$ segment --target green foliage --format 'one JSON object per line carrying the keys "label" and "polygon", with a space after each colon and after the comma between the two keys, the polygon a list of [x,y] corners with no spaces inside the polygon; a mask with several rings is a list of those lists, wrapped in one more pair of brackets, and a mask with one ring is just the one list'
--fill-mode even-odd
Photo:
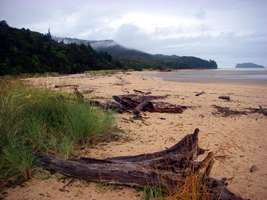
{"label": "green foliage", "polygon": [[105,112],[95,107],[79,101],[74,97],[70,95],[57,93],[42,89],[36,89],[24,87],[2,83],[2,89],[0,93],[0,180],[5,179],[9,177],[21,175],[26,179],[31,178],[31,172],[36,160],[34,153],[39,152],[57,154],[67,158],[72,154],[76,144],[83,144],[87,142],[94,136],[105,133],[113,126],[114,120],[112,113]]}
{"label": "green foliage", "polygon": [[164,195],[164,194],[163,190],[159,187],[151,186],[147,186],[145,187],[144,188],[144,198],[145,200],[149,200],[153,198],[162,199],[163,199]]}
{"label": "green foliage", "polygon": [[150,54],[140,51],[123,47],[119,45],[103,47],[98,51],[106,52],[122,63],[124,67],[133,69],[138,70],[150,68],[159,69],[171,68],[174,69],[216,69],[217,65],[215,61],[211,60],[206,60],[195,57],[189,56],[181,56],[171,55],[171,56],[159,54],[154,55]]}
{"label": "green foliage", "polygon": [[128,49],[118,45],[101,48],[98,53],[92,49],[88,42],[84,44],[79,43],[79,40],[70,44],[59,43],[53,40],[50,33],[45,35],[37,32],[33,32],[27,29],[18,29],[10,27],[3,20],[0,24],[0,75],[26,73],[43,73],[47,72],[70,73],[78,73],[90,70],[113,69],[131,69],[140,70],[149,68],[160,69],[170,68],[175,69],[184,69],[191,68],[195,69],[210,68],[212,69],[217,68],[216,62],[212,60],[204,60],[199,58],[187,56],[178,56],[154,55],[132,49]]}
{"label": "green foliage", "polygon": [[93,50],[90,45],[65,44],[54,41],[51,36],[50,33],[45,35],[37,32],[33,32],[27,29],[18,29],[10,27],[5,23],[0,23],[0,75],[10,74],[29,73],[60,72],[58,73],[77,73],[89,70],[107,69],[120,68],[121,66],[119,62],[112,59],[110,55],[106,53],[98,53]]}

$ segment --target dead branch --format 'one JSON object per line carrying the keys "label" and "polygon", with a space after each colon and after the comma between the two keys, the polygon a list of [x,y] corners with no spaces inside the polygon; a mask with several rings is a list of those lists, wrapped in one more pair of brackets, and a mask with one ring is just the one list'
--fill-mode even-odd
{"label": "dead branch", "polygon": [[60,88],[69,87],[76,88],[80,86],[76,84],[63,84],[61,85],[55,85],[54,88]]}
{"label": "dead branch", "polygon": [[195,96],[199,96],[205,94],[205,93],[206,92],[202,91],[196,94],[195,95]]}
{"label": "dead branch", "polygon": [[144,95],[148,95],[152,93],[150,92],[144,92],[140,90],[133,89],[134,92],[137,93]]}

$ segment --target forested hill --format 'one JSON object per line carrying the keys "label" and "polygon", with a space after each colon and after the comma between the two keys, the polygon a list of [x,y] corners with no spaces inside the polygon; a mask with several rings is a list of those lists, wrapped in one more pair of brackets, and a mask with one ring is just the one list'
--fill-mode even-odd
{"label": "forested hill", "polygon": [[50,33],[46,34],[31,31],[28,29],[19,29],[10,27],[5,21],[0,21],[0,75],[10,74],[29,73],[60,72],[58,73],[79,73],[87,70],[106,69],[121,68],[121,64],[117,61],[114,61],[109,54],[93,50],[90,45],[83,45],[58,43],[52,39]]}
{"label": "forested hill", "polygon": [[57,72],[62,73],[80,73],[88,70],[132,68],[133,69],[143,69],[147,68],[162,69],[168,68],[177,69],[188,68],[192,69],[211,68],[217,68],[216,62],[212,60],[204,60],[196,57],[180,56],[154,55],[122,46],[111,40],[95,41],[91,41],[68,38],[54,38],[49,34],[43,34],[31,31],[28,29],[19,29],[11,27],[4,21],[0,21],[0,75],[10,74],[31,73]]}
{"label": "forested hill", "polygon": [[64,38],[54,37],[55,40],[59,42],[63,42],[67,44],[73,43],[80,44],[90,44],[96,51],[101,52],[105,52],[109,54],[114,58],[119,60],[125,67],[138,69],[149,68],[158,68],[162,69],[166,68],[177,69],[216,69],[217,65],[215,61],[211,60],[206,60],[199,58],[191,56],[181,56],[171,55],[173,56],[158,54],[151,54],[137,50],[125,47],[112,40],[100,40],[98,41],[82,40],[74,38]]}

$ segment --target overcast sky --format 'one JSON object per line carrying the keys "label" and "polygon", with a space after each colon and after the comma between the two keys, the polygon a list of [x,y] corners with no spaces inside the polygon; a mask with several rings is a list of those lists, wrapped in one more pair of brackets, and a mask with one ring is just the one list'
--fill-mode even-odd
{"label": "overcast sky", "polygon": [[5,20],[12,26],[21,28],[24,27],[33,30],[45,33],[50,26],[52,35],[58,36],[71,37],[92,40],[112,39],[125,46],[130,47],[152,53],[159,53],[171,55],[190,55],[208,59],[215,59],[220,67],[233,67],[236,63],[245,62],[253,62],[267,66],[267,0],[155,0],[72,0],[0,0],[0,19]]}

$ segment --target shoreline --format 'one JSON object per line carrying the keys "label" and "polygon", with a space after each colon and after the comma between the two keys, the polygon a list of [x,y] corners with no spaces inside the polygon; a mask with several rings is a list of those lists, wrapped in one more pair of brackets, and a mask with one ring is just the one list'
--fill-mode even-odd
{"label": "shoreline", "polygon": [[[214,152],[216,157],[214,167],[211,173],[211,177],[220,178],[226,177],[229,183],[229,189],[245,198],[249,198],[257,200],[264,200],[267,194],[267,139],[266,135],[267,125],[267,117],[259,114],[253,114],[224,117],[214,114],[213,105],[226,106],[238,111],[250,107],[267,106],[267,86],[252,85],[196,83],[165,81],[155,77],[144,76],[138,72],[128,72],[124,73],[120,72],[106,76],[93,76],[89,74],[79,74],[55,77],[39,77],[26,79],[29,84],[39,87],[44,87],[56,90],[55,85],[72,84],[79,84],[79,90],[84,94],[86,98],[104,100],[109,100],[114,95],[133,93],[133,89],[150,92],[154,95],[167,95],[166,102],[175,104],[191,106],[192,108],[188,109],[181,114],[155,113],[145,113],[145,123],[139,120],[129,121],[133,115],[127,113],[121,114],[116,114],[117,126],[124,131],[128,139],[100,144],[90,148],[85,148],[79,155],[84,156],[90,156],[98,158],[104,158],[114,156],[132,155],[153,152],[169,147],[196,128],[200,128],[199,141],[200,147]],[[59,180],[58,175],[54,175],[46,180],[36,178],[26,183],[24,187],[9,188],[6,199],[14,200],[31,199],[44,199],[48,200],[57,199],[62,200],[71,199],[97,199],[101,200],[132,199],[138,200],[143,199],[143,193],[132,188],[117,186],[101,186],[97,184],[77,180],[67,187],[68,192],[59,191],[66,184]],[[217,98],[221,95],[229,95],[232,100],[228,102]],[[256,165],[258,170],[251,174],[250,170],[251,165]],[[73,92],[72,88],[61,88],[67,92]],[[200,96],[195,96],[195,94],[202,91],[206,93]],[[86,93],[90,89],[94,92]]]}
{"label": "shoreline", "polygon": [[151,77],[155,77],[159,78],[164,81],[171,81],[185,83],[213,83],[227,84],[250,85],[267,85],[267,70],[234,70],[224,69],[220,70],[215,70],[176,70],[168,72],[152,71],[143,71],[139,74]]}

